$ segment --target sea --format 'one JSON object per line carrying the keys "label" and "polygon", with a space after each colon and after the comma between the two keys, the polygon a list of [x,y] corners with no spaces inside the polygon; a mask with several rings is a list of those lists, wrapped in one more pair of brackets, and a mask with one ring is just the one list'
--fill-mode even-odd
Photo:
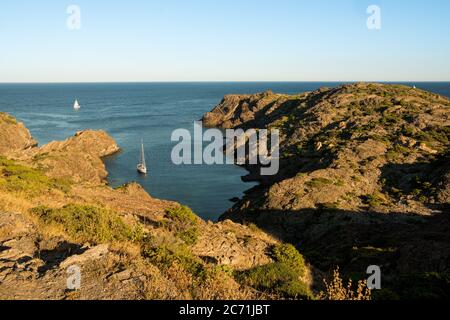
{"label": "sea", "polygon": [[[41,145],[54,140],[63,140],[84,129],[98,129],[105,130],[116,140],[122,151],[115,155],[104,159],[110,176],[108,178],[111,186],[116,187],[129,182],[139,182],[153,197],[176,201],[190,207],[203,219],[215,221],[232,205],[231,199],[242,197],[245,191],[253,187],[255,183],[244,183],[240,178],[247,173],[243,168],[232,165],[174,165],[171,159],[172,148],[178,143],[171,141],[172,132],[177,129],[186,129],[193,132],[194,123],[221,101],[224,95],[254,93],[270,90],[279,93],[294,94],[317,89],[321,87],[333,87],[343,83],[333,82],[241,82],[237,83],[204,82],[200,83],[72,83],[50,84],[0,84],[0,111],[9,113],[24,123]],[[444,95],[450,96],[450,82],[403,83],[405,84]],[[147,176],[139,175],[136,170],[140,155],[141,138],[144,142],[148,171]],[[82,108],[77,112],[72,108],[77,98]],[[198,136],[194,143],[202,143]]]}

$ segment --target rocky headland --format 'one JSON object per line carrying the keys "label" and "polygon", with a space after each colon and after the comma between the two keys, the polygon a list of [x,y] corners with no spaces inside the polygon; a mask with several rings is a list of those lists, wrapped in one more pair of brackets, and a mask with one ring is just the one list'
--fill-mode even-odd
{"label": "rocky headland", "polygon": [[355,278],[362,277],[369,265],[379,265],[383,272],[384,290],[378,292],[379,296],[392,298],[449,297],[450,271],[450,157],[450,100],[446,97],[407,86],[359,83],[294,95],[277,94],[270,92],[248,95],[229,95],[214,109],[203,117],[204,124],[209,127],[255,129],[278,128],[281,133],[281,148],[280,171],[276,176],[261,177],[257,166],[246,166],[249,171],[248,180],[257,180],[261,184],[250,191],[221,218],[241,223],[253,223],[266,232],[286,242],[294,244],[311,264],[324,271],[339,265],[345,275]]}

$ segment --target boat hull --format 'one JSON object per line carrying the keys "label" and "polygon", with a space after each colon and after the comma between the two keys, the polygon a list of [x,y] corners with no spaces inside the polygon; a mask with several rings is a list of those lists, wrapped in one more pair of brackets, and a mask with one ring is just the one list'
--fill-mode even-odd
{"label": "boat hull", "polygon": [[138,165],[137,167],[137,171],[142,174],[147,174],[147,168],[141,165]]}

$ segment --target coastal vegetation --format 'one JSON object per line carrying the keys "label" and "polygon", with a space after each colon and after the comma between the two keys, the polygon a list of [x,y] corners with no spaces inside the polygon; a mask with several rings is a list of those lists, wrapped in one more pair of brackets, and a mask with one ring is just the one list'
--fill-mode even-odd
{"label": "coastal vegetation", "polygon": [[15,118],[10,115],[6,113],[0,112],[0,120],[5,122],[9,124],[15,124],[13,125],[17,124],[17,122]]}
{"label": "coastal vegetation", "polygon": [[53,225],[62,229],[72,240],[82,243],[89,242],[93,244],[99,244],[107,242],[116,242],[124,241],[137,242],[142,241],[144,234],[141,226],[137,224],[133,226],[127,225],[117,213],[106,209],[89,205],[82,205],[70,204],[61,208],[55,209],[42,206],[34,208],[31,212],[39,218],[42,223],[49,225]]}
{"label": "coastal vegetation", "polygon": [[36,196],[41,194],[44,192],[48,192],[54,190],[58,190],[65,193],[69,192],[72,184],[68,179],[61,179],[51,178],[45,175],[43,171],[19,164],[15,161],[0,157],[0,188],[1,188],[7,191],[16,192],[24,192],[30,197]]}
{"label": "coastal vegetation", "polygon": [[246,271],[238,272],[236,276],[240,282],[260,290],[275,294],[281,297],[289,299],[313,299],[314,296],[305,282],[305,278],[307,269],[303,256],[291,245],[287,244],[275,245],[271,250],[271,255],[274,261],[272,263],[254,268]]}
{"label": "coastal vegetation", "polygon": [[321,300],[346,301],[351,301],[355,300],[359,301],[372,300],[372,291],[367,288],[367,282],[359,280],[357,284],[354,288],[351,278],[346,285],[345,285],[338,268],[333,271],[333,274],[330,281],[324,280],[325,290],[318,295]]}

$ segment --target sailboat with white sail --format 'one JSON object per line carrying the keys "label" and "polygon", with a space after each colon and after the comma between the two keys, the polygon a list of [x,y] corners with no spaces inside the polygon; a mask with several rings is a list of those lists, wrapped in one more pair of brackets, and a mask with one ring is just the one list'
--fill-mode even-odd
{"label": "sailboat with white sail", "polygon": [[147,174],[147,169],[146,165],[144,149],[144,144],[142,139],[141,146],[141,155],[140,162],[137,166],[137,171],[142,174]]}
{"label": "sailboat with white sail", "polygon": [[79,104],[78,100],[76,99],[74,103],[73,109],[74,108],[75,110],[79,110],[81,107]]}

